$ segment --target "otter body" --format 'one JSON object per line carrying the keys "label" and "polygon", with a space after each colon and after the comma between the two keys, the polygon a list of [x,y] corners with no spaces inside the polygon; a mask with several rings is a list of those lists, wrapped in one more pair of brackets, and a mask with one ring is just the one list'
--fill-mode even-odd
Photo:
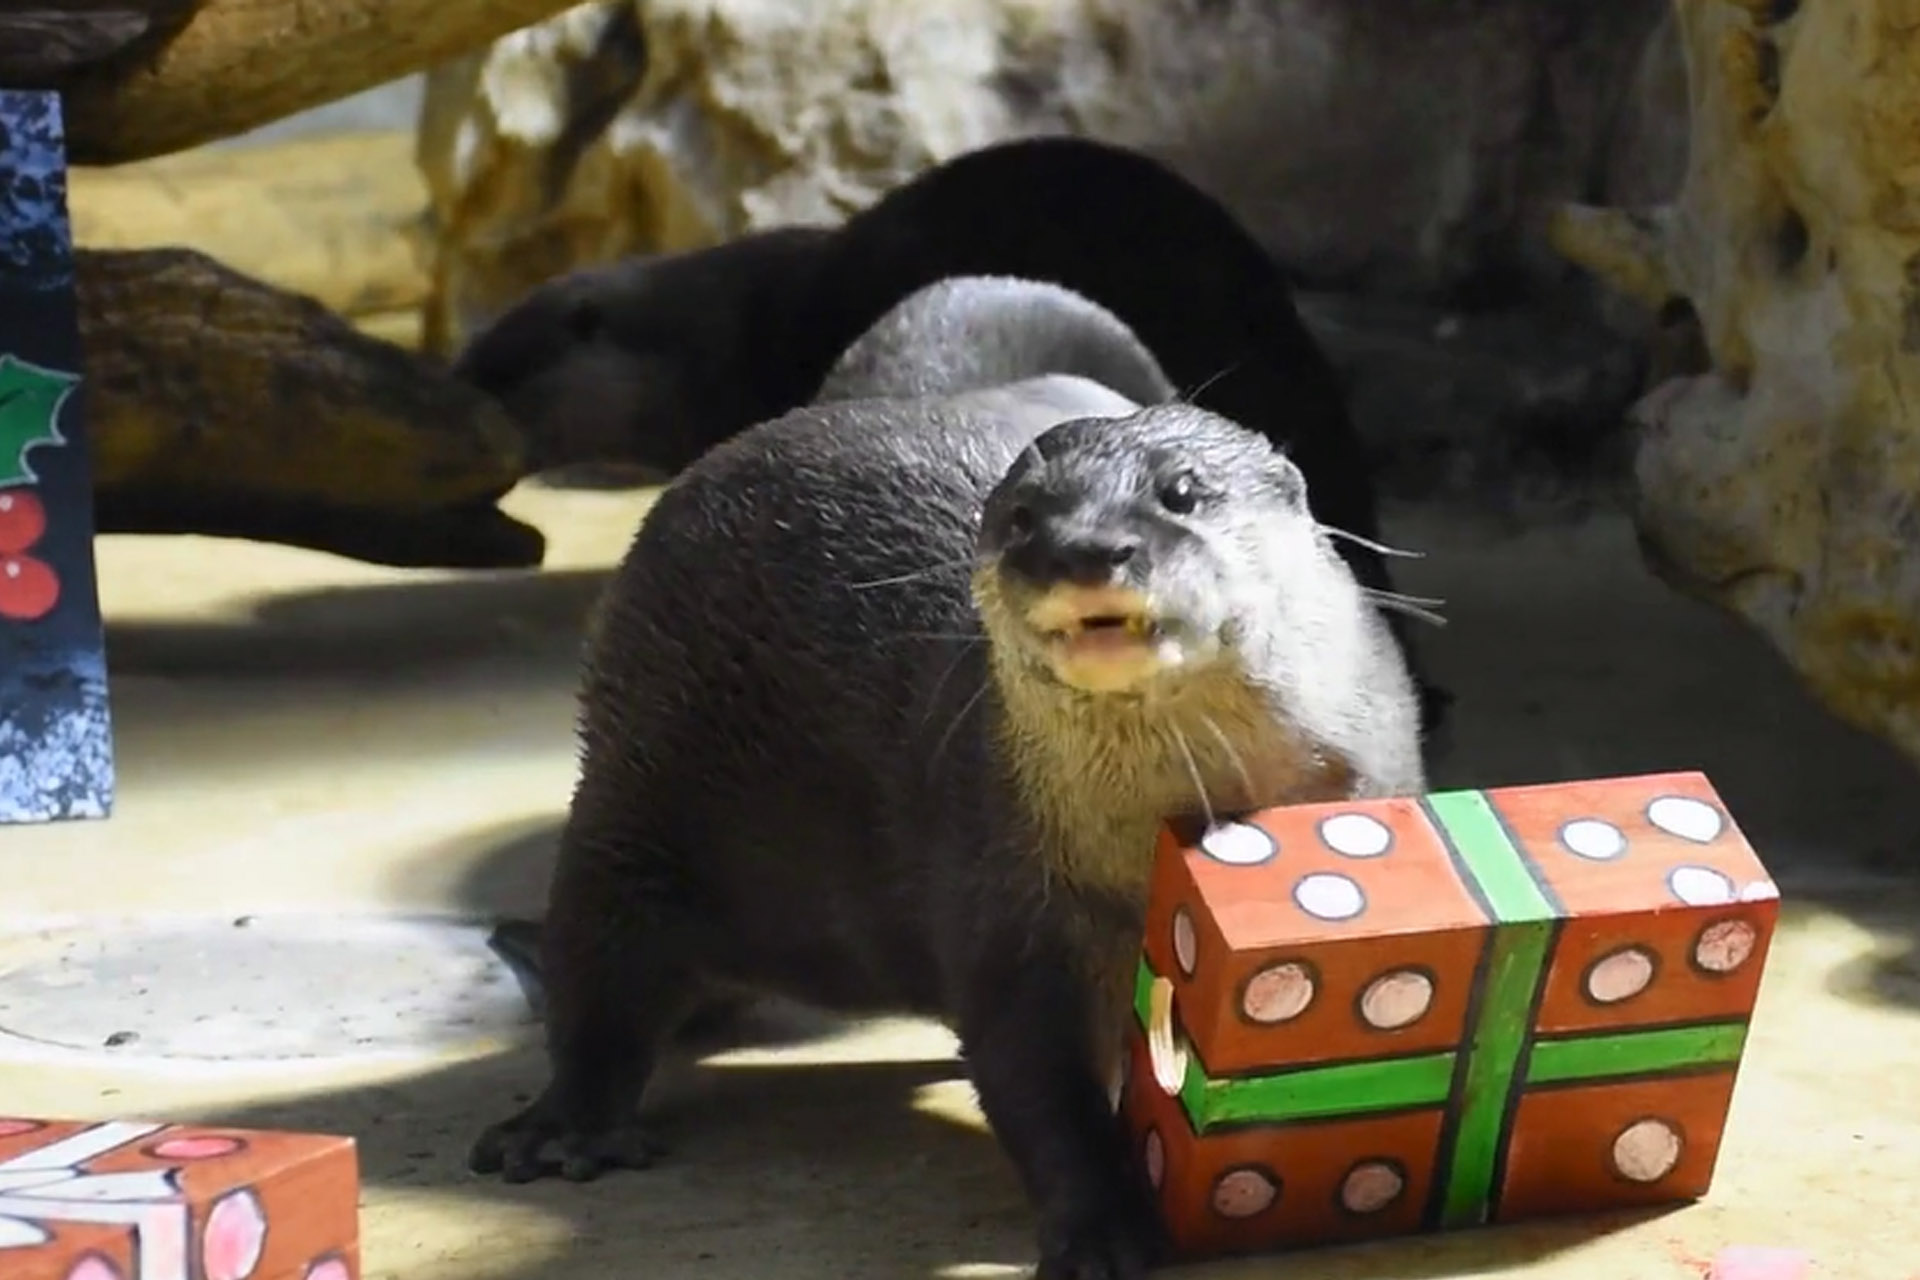
{"label": "otter body", "polygon": [[[733,433],[814,400],[842,353],[898,302],[931,283],[962,275],[1004,275],[1063,286],[1111,312],[1146,346],[1184,397],[1264,435],[1301,466],[1320,522],[1373,542],[1380,534],[1370,466],[1332,366],[1300,319],[1285,275],[1223,205],[1162,163],[1128,149],[1072,136],[995,143],[932,167],[834,228],[792,227],[751,234],[711,248],[585,268],[536,288],[472,341],[456,362],[458,373],[498,397],[528,430],[538,466],[609,461],[669,476]],[[1382,556],[1363,541],[1339,546],[1363,586],[1387,592],[1392,584]],[[1424,686],[1429,727],[1439,726],[1448,696]],[[1404,648],[1405,624],[1389,621]]]}
{"label": "otter body", "polygon": [[[532,1106],[481,1135],[471,1163],[515,1180],[541,1176],[550,1144],[571,1179],[650,1162],[656,1152],[634,1118],[660,1048],[689,1017],[749,993],[773,993],[845,1013],[921,1013],[953,1027],[991,1127],[1022,1177],[1040,1218],[1041,1276],[1093,1280],[1139,1276],[1154,1247],[1153,1216],[1109,1103],[1158,823],[1171,816],[1423,789],[1416,699],[1396,645],[1313,517],[1299,469],[1257,434],[1186,404],[1142,407],[1085,371],[1131,368],[1149,392],[1157,375],[1125,331],[1065,295],[1017,282],[956,282],[899,305],[834,374],[841,398],[791,412],[718,445],[666,488],[600,601],[581,698],[582,768],[563,833],[541,945],[551,1080]],[[1032,342],[944,363],[912,359],[912,334],[945,335],[955,315],[984,320],[1009,305],[1047,313],[1105,336],[1081,346]],[[914,370],[859,352],[896,351]]]}

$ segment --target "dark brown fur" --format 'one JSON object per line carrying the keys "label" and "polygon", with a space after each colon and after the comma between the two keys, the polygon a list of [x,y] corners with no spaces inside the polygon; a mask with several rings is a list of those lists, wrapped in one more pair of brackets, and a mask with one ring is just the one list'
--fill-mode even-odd
{"label": "dark brown fur", "polygon": [[[538,1100],[476,1143],[473,1167],[518,1180],[542,1176],[549,1144],[570,1179],[650,1162],[656,1153],[634,1116],[666,1035],[713,994],[766,990],[835,1010],[931,1015],[954,1027],[985,1114],[1036,1205],[1042,1275],[1050,1280],[1132,1280],[1154,1253],[1153,1215],[1108,1103],[1105,1072],[1115,1024],[1110,989],[1137,948],[1152,829],[1163,810],[1420,789],[1413,689],[1396,647],[1308,510],[1299,470],[1255,435],[1195,408],[1163,405],[1119,420],[1079,420],[1045,430],[936,399],[881,399],[803,408],[715,447],[661,495],[611,584],[595,629],[582,698],[583,765],[562,840],[542,949],[552,1078]],[[1225,655],[1137,696],[1092,697],[1046,686],[1008,601],[1047,587],[1086,536],[1131,539],[1124,581],[1160,600],[1170,625]],[[1157,504],[1169,476],[1184,468],[1201,478],[1205,501],[1185,515]],[[1081,738],[1060,738],[1072,770],[1048,762],[1053,707],[1072,704]],[[1093,813],[1113,836],[1095,852],[1077,815]],[[1218,715],[1221,746],[1199,737]]]}

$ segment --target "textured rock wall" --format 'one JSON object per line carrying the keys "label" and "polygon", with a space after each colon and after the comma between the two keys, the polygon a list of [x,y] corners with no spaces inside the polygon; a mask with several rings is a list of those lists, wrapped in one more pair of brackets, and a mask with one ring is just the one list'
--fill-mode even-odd
{"label": "textured rock wall", "polygon": [[1642,302],[1698,327],[1704,367],[1680,368],[1638,406],[1643,428],[1635,462],[1637,516],[1650,559],[1667,580],[1742,617],[1772,640],[1828,706],[1920,759],[1920,127],[1920,0],[1687,0],[1678,7],[1692,83],[1692,149],[1683,189],[1674,203],[1646,209],[1568,209],[1553,231],[1563,249]]}
{"label": "textured rock wall", "polygon": [[429,344],[444,348],[538,280],[570,266],[637,251],[690,247],[785,221],[833,222],[919,169],[972,147],[1020,133],[1078,132],[1158,152],[1225,200],[1275,253],[1316,282],[1416,298],[1483,301],[1565,277],[1538,230],[1548,209],[1564,201],[1664,197],[1679,174],[1678,73],[1663,0],[1579,4],[1523,0],[1447,0],[1410,7],[1394,0],[878,0],[623,0],[579,7],[431,75],[419,146],[436,220],[435,296],[426,322]]}

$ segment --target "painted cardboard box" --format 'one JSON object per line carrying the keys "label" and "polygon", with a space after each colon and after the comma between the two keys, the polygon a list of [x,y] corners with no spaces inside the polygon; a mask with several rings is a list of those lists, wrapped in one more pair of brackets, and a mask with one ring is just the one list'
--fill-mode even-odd
{"label": "painted cardboard box", "polygon": [[0,1276],[8,1280],[358,1280],[357,1153],[351,1139],[317,1135],[179,1126],[142,1122],[67,1122],[0,1118]]}
{"label": "painted cardboard box", "polygon": [[1162,835],[1139,971],[1122,1109],[1179,1251],[1190,1259],[1692,1199],[1708,1190],[1778,909],[1777,889],[1702,774],[1670,774],[1275,809],[1223,824],[1185,844],[1171,827]]}
{"label": "painted cardboard box", "polygon": [[106,816],[112,805],[114,770],[103,639],[93,560],[94,514],[83,418],[81,358],[66,196],[66,168],[59,99],[54,93],[0,90],[0,824]]}

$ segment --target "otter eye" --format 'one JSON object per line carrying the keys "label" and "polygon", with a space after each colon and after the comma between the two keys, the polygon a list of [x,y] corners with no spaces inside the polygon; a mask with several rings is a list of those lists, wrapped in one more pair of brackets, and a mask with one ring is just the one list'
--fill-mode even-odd
{"label": "otter eye", "polygon": [[1007,520],[1007,527],[1010,534],[1016,537],[1025,537],[1033,531],[1035,521],[1032,508],[1023,502],[1014,506],[1009,513]]}
{"label": "otter eye", "polygon": [[1197,507],[1199,499],[1199,486],[1191,472],[1181,472],[1162,484],[1159,490],[1159,501],[1169,511],[1176,514],[1190,514]]}

